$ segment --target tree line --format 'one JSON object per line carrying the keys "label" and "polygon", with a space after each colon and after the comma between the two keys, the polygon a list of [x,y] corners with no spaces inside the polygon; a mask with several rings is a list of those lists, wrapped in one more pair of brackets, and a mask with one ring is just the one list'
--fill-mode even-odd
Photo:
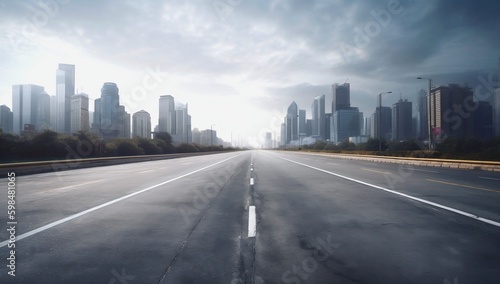
{"label": "tree line", "polygon": [[460,138],[450,137],[437,143],[432,151],[427,150],[428,146],[417,140],[412,140],[399,142],[387,141],[384,140],[380,141],[381,151],[379,151],[379,140],[370,138],[368,142],[355,144],[347,141],[337,144],[324,141],[316,141],[314,144],[301,146],[303,150],[318,151],[324,151],[338,153],[381,155],[407,157],[436,158],[449,159],[456,159],[479,160],[500,161],[500,137],[495,138],[487,141],[483,141],[473,138]]}
{"label": "tree line", "polygon": [[25,137],[3,132],[0,128],[0,162],[7,162],[37,161],[44,160],[86,158],[143,155],[149,155],[196,152],[237,150],[234,148],[224,148],[220,145],[214,146],[205,146],[185,143],[175,146],[172,143],[172,139],[170,134],[166,132],[155,133],[154,138],[150,139],[136,137],[132,139],[125,139],[103,140],[97,134],[83,131],[70,135],[62,134],[49,130],[38,133],[30,137]]}

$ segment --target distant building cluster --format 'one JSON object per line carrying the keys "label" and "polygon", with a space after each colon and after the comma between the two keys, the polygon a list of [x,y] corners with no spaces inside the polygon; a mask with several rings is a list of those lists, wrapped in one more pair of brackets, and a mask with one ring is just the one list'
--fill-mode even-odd
{"label": "distant building cluster", "polygon": [[326,113],[325,99],[325,95],[316,96],[311,105],[311,118],[306,118],[306,110],[298,108],[297,104],[293,101],[288,108],[287,113],[281,126],[281,133],[279,147],[294,147],[313,143],[316,141],[330,141],[335,143],[339,143],[351,137],[358,137],[362,134],[363,128],[363,113],[359,111],[359,107],[352,107],[350,101],[350,83],[332,84],[332,90],[333,96],[331,112]]}
{"label": "distant building cluster", "polygon": [[154,132],[166,132],[170,134],[174,145],[185,143],[196,143],[202,145],[218,145],[231,146],[218,137],[215,129],[205,130],[191,129],[191,117],[188,113],[188,104],[176,103],[172,95],[162,95],[159,99],[159,117],[158,124],[152,132],[151,114],[142,109],[131,116],[120,103],[119,89],[116,83],[108,82],[103,84],[99,98],[93,101],[94,111],[89,110],[90,99],[88,94],[81,92],[75,94],[75,65],[65,64],[59,64],[56,73],[56,96],[51,96],[45,92],[44,87],[32,84],[12,85],[12,110],[6,105],[0,105],[0,128],[5,133],[10,133],[27,136],[46,130],[51,130],[59,133],[70,134],[84,131],[96,133],[103,139],[109,140],[114,139],[139,137],[151,139]]}
{"label": "distant building cluster", "polygon": [[373,114],[367,117],[363,116],[358,107],[352,107],[350,101],[350,83],[339,84],[332,84],[332,101],[331,112],[326,113],[325,100],[325,95],[315,97],[311,106],[311,118],[306,118],[306,110],[300,109],[295,102],[291,103],[281,125],[281,132],[278,139],[279,143],[273,143],[272,133],[266,133],[265,148],[275,148],[298,147],[318,141],[327,141],[336,144],[344,142],[360,143],[367,142],[369,138],[381,138],[388,141],[401,141],[418,140],[432,143],[442,141],[445,137],[466,138],[472,138],[485,141],[500,136],[500,86],[496,86],[493,92],[492,104],[487,101],[479,100],[471,88],[456,84],[430,87],[430,95],[423,89],[417,94],[415,105],[407,99],[401,98],[390,106],[377,106]]}
{"label": "distant building cluster", "polygon": [[56,96],[51,96],[45,92],[44,87],[32,84],[12,85],[12,113],[6,105],[0,106],[1,114],[0,127],[5,132],[20,135],[30,135],[45,130],[52,130],[59,133],[69,134],[81,131],[92,131],[98,133],[103,139],[122,138],[130,138],[130,115],[125,111],[125,107],[119,104],[118,88],[115,83],[104,83],[101,92],[101,97],[94,101],[94,113],[89,112],[89,95],[82,92],[75,94],[75,66],[68,64],[59,64],[56,73]]}

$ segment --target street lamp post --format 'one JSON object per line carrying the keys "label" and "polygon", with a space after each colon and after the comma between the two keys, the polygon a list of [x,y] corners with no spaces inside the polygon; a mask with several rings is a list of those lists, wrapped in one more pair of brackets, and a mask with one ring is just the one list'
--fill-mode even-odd
{"label": "street lamp post", "polygon": [[427,103],[427,114],[428,122],[427,120],[428,140],[428,149],[429,151],[432,149],[431,140],[432,142],[431,129],[431,95],[430,97],[432,80],[431,78],[417,77],[417,79],[424,79],[428,80],[428,84]]}
{"label": "street lamp post", "polygon": [[379,113],[378,122],[378,128],[379,152],[381,152],[381,130],[382,122],[381,124],[382,112],[382,94],[388,94],[392,93],[392,91],[388,91],[388,92],[379,93],[378,98]]}

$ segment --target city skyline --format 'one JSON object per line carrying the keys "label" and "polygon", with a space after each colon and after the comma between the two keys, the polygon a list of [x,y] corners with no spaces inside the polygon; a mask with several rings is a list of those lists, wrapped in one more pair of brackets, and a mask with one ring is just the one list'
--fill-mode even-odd
{"label": "city skyline", "polygon": [[[42,85],[50,96],[57,95],[54,72],[60,62],[75,65],[75,92],[86,92],[91,100],[99,97],[103,82],[114,82],[120,86],[123,104],[129,114],[144,109],[151,113],[153,128],[158,117],[156,104],[160,95],[172,94],[180,101],[189,103],[193,126],[206,130],[214,123],[221,137],[228,142],[233,134],[243,136],[260,145],[265,141],[265,133],[279,131],[279,123],[291,100],[301,106],[308,105],[317,95],[330,94],[332,82],[351,82],[351,104],[367,115],[371,114],[378,93],[389,89],[416,104],[413,96],[421,89],[426,89],[426,82],[415,80],[418,75],[433,78],[436,86],[451,83],[468,84],[472,89],[485,85],[481,77],[495,76],[500,43],[495,33],[499,27],[495,14],[500,4],[493,1],[470,2],[466,1],[442,1],[435,3],[390,0],[361,3],[311,1],[306,3],[232,1],[226,10],[220,12],[211,1],[185,3],[178,1],[163,3],[147,2],[139,4],[125,3],[85,3],[77,1],[65,2],[50,10],[34,2],[4,1],[0,5],[5,14],[0,23],[3,32],[0,38],[1,59],[4,64],[0,74],[4,79],[0,84],[0,103],[13,108],[10,96],[12,85],[23,84]],[[46,15],[46,22],[35,22],[34,15]],[[243,107],[226,109],[223,104]],[[331,105],[331,98],[327,95],[326,106]],[[388,106],[397,101],[387,98]],[[86,16],[95,15],[98,21]]]}

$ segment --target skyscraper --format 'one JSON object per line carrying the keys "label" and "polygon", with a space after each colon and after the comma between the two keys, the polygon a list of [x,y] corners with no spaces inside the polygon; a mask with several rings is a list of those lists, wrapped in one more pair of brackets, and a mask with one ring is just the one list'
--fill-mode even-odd
{"label": "skyscraper", "polygon": [[[496,86],[494,94],[493,103],[493,120],[494,136],[496,137],[500,137],[500,83]],[[500,58],[498,61],[498,78],[497,82],[500,82]]]}
{"label": "skyscraper", "polygon": [[13,111],[13,133],[20,134],[23,130],[25,125],[32,125],[36,131],[47,129],[50,129],[50,96],[44,91],[44,87],[35,85],[27,84],[29,85],[13,85],[12,93]]}
{"label": "skyscraper", "polygon": [[[119,104],[119,90],[116,84],[111,82],[106,82],[101,89],[101,97],[99,101],[100,105],[95,109],[100,109],[100,117],[98,120],[100,123],[100,131],[104,138],[117,138],[119,135],[119,126],[121,119],[121,114]],[[97,99],[95,103],[97,103]]]}
{"label": "skyscraper", "polygon": [[371,136],[371,129],[372,125],[371,120],[373,118],[369,117],[366,117],[364,120],[364,130],[363,135],[365,136],[369,136],[367,137]]}
{"label": "skyscraper", "polygon": [[119,104],[118,124],[118,137],[123,138],[130,138],[131,132],[131,126],[130,128],[131,123],[131,119],[130,114],[126,111],[124,106],[120,105]]}
{"label": "skyscraper", "polygon": [[[381,139],[390,140],[392,136],[391,134],[392,130],[392,112],[390,107],[386,107],[382,106],[382,110],[380,114],[380,109],[381,108],[377,107],[375,112],[372,116],[372,137],[378,139],[380,134]],[[378,122],[381,121],[381,123]]]}
{"label": "skyscraper", "polygon": [[9,107],[5,105],[1,105],[0,108],[0,130],[1,128],[3,133],[12,133],[13,131],[13,114]]}
{"label": "skyscraper", "polygon": [[312,111],[312,136],[320,140],[325,140],[325,95],[322,95],[315,98],[311,107]]}
{"label": "skyscraper", "polygon": [[75,133],[79,131],[90,131],[89,120],[89,99],[88,95],[84,93],[79,94],[75,94],[72,98],[71,103],[71,133]]}
{"label": "skyscraper", "polygon": [[495,130],[495,135],[496,137],[500,137],[500,86],[495,89],[494,100],[494,104],[493,109],[494,113],[493,122]]}
{"label": "skyscraper", "polygon": [[272,133],[270,132],[266,132],[265,135],[265,143],[264,148],[265,148],[269,149],[273,147],[272,138]]}
{"label": "skyscraper", "polygon": [[347,141],[351,137],[356,137],[361,135],[361,126],[363,121],[362,117],[362,113],[360,113],[358,108],[352,107],[348,109],[342,109],[335,111],[331,119],[331,132],[330,141],[335,143],[339,143]]}
{"label": "skyscraper", "polygon": [[474,138],[483,141],[487,141],[494,137],[493,124],[493,112],[492,105],[488,102],[482,101],[478,101],[477,109],[473,112],[474,127],[473,125],[474,131]]}
{"label": "skyscraper", "polygon": [[299,128],[298,134],[299,132],[299,138],[301,137],[305,137],[307,136],[306,125],[306,110],[299,110],[299,118],[298,122]]}
{"label": "skyscraper", "polygon": [[[188,105],[179,104],[175,109],[175,132],[173,135],[171,134],[173,142],[178,143],[191,143],[191,118],[188,112]],[[217,141],[212,141],[215,143]]]}
{"label": "skyscraper", "polygon": [[397,103],[393,104],[392,113],[392,140],[397,141],[403,141],[408,140],[412,138],[412,103],[407,100],[400,99]]}
{"label": "skyscraper", "polygon": [[50,128],[55,131],[56,131],[57,117],[57,96],[50,96]]}
{"label": "skyscraper", "polygon": [[345,83],[341,85],[337,83],[336,83],[332,85],[333,98],[332,103],[332,114],[333,114],[338,110],[343,110],[350,109],[350,85],[349,83]]}
{"label": "skyscraper", "polygon": [[298,109],[297,104],[293,101],[290,105],[287,110],[286,123],[286,144],[288,144],[292,141],[296,141],[299,140],[299,129],[298,120],[299,122],[298,113]]}
{"label": "skyscraper", "polygon": [[[280,147],[285,147],[286,143],[286,127],[285,123],[282,123],[280,126]],[[286,121],[286,116],[284,120]]]}
{"label": "skyscraper", "polygon": [[175,120],[176,116],[175,103],[174,98],[170,95],[164,95],[160,96],[159,103],[159,132],[167,132],[172,135],[175,134],[176,130],[175,128],[176,124]]}
{"label": "skyscraper", "polygon": [[430,118],[432,138],[433,140],[438,139],[444,135],[460,138],[466,138],[474,136],[473,114],[469,111],[465,115],[461,115],[455,111],[458,106],[462,112],[467,111],[462,108],[477,108],[477,104],[473,98],[473,93],[471,89],[467,87],[463,87],[456,84],[451,84],[448,86],[441,86],[431,90],[430,101]]}
{"label": "skyscraper", "polygon": [[151,117],[149,113],[144,110],[142,110],[133,114],[132,119],[132,136],[135,137],[140,137],[150,139],[151,137]]}
{"label": "skyscraper", "polygon": [[71,133],[71,100],[75,93],[75,66],[68,64],[59,64],[58,68],[56,71],[56,90],[57,104],[56,109],[57,113],[56,124],[56,131],[62,133]]}
{"label": "skyscraper", "polygon": [[331,133],[332,121],[333,116],[332,113],[325,113],[325,139],[331,141]]}
{"label": "skyscraper", "polygon": [[428,139],[428,111],[427,113],[428,105],[427,92],[422,89],[417,95],[417,115],[416,113],[417,120],[417,124],[416,122],[417,128],[417,138],[420,140],[424,140]]}
{"label": "skyscraper", "polygon": [[92,132],[96,133],[101,136],[102,136],[101,125],[101,99],[99,98],[94,100],[94,104],[93,121],[91,128]]}

